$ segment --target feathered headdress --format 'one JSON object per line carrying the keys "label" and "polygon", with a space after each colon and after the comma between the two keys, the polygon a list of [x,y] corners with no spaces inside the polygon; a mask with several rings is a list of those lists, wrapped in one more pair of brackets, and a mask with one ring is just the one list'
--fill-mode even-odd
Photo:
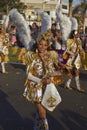
{"label": "feathered headdress", "polygon": [[9,13],[10,18],[11,20],[17,28],[18,33],[20,42],[22,42],[25,47],[27,50],[30,49],[29,43],[31,40],[30,30],[28,25],[22,14],[21,14],[16,10],[18,9],[12,9]]}
{"label": "feathered headdress", "polygon": [[50,15],[47,15],[49,14],[45,12],[41,12],[40,15],[42,23],[41,24],[41,34],[45,33],[47,30],[51,29],[51,19]]}
{"label": "feathered headdress", "polygon": [[38,36],[37,40],[37,44],[39,44],[42,39],[47,41],[49,47],[50,45],[50,40],[51,30],[49,28],[47,31],[39,36]]}
{"label": "feathered headdress", "polygon": [[60,0],[59,0],[57,5],[56,8],[56,19],[57,25],[59,22],[60,29],[62,34],[63,40],[65,40],[66,41],[70,34],[72,30],[77,30],[78,28],[78,24],[76,19],[72,17],[69,17],[63,14],[62,13],[61,5],[62,1]]}
{"label": "feathered headdress", "polygon": [[78,26],[77,19],[73,17],[70,17],[71,23],[71,31],[74,30],[78,30]]}
{"label": "feathered headdress", "polygon": [[37,39],[37,44],[43,39],[47,41],[48,42],[48,46],[50,46],[50,42],[51,30],[51,17],[47,14],[49,13],[43,12],[39,13],[39,14],[41,18],[41,31]]}

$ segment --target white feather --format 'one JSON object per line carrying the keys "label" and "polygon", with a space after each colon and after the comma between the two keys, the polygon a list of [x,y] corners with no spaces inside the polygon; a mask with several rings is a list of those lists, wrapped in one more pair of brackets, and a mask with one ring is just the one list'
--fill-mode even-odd
{"label": "white feather", "polygon": [[72,30],[77,30],[78,26],[77,20],[75,18],[66,16],[67,15],[62,14],[61,5],[60,0],[59,0],[56,8],[56,23],[59,24],[63,39],[64,40],[66,41],[68,38]]}
{"label": "white feather", "polygon": [[57,12],[57,17],[60,27],[60,28],[62,35],[63,40],[67,40],[67,38],[68,38],[71,31],[71,22],[70,18],[60,12],[58,14]]}
{"label": "white feather", "polygon": [[21,14],[16,10],[18,9],[12,9],[9,13],[9,15],[12,21],[17,28],[20,41],[22,42],[26,49],[30,49],[29,43],[31,40],[30,30],[28,25],[22,14]]}
{"label": "white feather", "polygon": [[70,17],[71,23],[72,23],[71,28],[71,30],[78,30],[78,23],[76,18],[72,17]]}
{"label": "white feather", "polygon": [[51,18],[46,12],[42,12],[41,11],[40,16],[42,20],[41,30],[41,34],[44,34],[42,33],[46,32],[46,30],[51,29]]}

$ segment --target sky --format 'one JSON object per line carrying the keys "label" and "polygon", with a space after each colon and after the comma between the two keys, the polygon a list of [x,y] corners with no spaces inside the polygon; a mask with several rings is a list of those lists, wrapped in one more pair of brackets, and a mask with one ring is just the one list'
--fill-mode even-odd
{"label": "sky", "polygon": [[[81,0],[73,0],[73,4],[77,4],[76,5],[80,4]],[[68,2],[68,0],[67,0],[63,0],[61,1]]]}

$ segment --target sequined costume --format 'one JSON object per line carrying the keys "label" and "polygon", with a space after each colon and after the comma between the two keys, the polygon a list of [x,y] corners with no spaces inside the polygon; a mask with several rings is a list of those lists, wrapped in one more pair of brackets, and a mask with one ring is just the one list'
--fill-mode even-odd
{"label": "sequined costume", "polygon": [[[58,84],[60,82],[59,79],[56,78],[57,74],[58,76],[57,69],[58,69],[57,66],[57,62],[55,62],[55,59],[54,61],[55,63],[53,63],[51,52],[49,51],[50,52],[46,52],[44,57],[44,61],[43,62],[38,54],[38,52],[34,53],[35,52],[30,52],[30,55],[28,51],[28,58],[27,62],[29,63],[28,68],[28,75],[27,79],[25,83],[25,86],[27,86],[26,92],[24,92],[24,96],[30,101],[35,102],[41,102],[44,90],[44,86],[46,85],[41,83],[41,78],[49,77],[50,76],[53,83]],[[55,54],[57,55],[56,51]],[[58,59],[57,57],[56,59]]]}
{"label": "sequined costume", "polygon": [[77,37],[76,41],[73,39],[68,39],[67,42],[67,48],[64,54],[63,55],[64,59],[66,56],[67,58],[66,57],[67,61],[65,65],[66,71],[67,69],[67,74],[69,77],[67,78],[69,78],[67,82],[66,83],[65,87],[71,90],[72,88],[71,87],[72,73],[73,72],[76,84],[77,90],[80,92],[84,92],[84,88],[83,90],[80,86],[79,74],[79,70],[80,70],[82,63],[82,58],[84,58],[85,54],[83,49],[82,48],[81,40],[78,38]]}
{"label": "sequined costume", "polygon": [[0,33],[0,60],[2,68],[2,73],[6,73],[5,66],[5,62],[8,62],[9,60],[8,56],[9,50],[8,51],[9,41],[9,37],[8,33],[2,34],[4,33]]}
{"label": "sequined costume", "polygon": [[67,42],[67,48],[64,54],[63,55],[64,58],[66,54],[67,56],[67,60],[66,65],[67,69],[72,69],[74,66],[76,69],[80,69],[81,65],[81,59],[85,54],[83,48],[82,50],[82,45],[80,39],[78,39],[78,43],[75,43],[73,39],[68,39]]}
{"label": "sequined costume", "polygon": [[25,64],[25,53],[28,51],[24,48],[22,48],[18,56],[18,61],[23,62],[21,63]]}
{"label": "sequined costume", "polygon": [[[27,67],[28,65],[27,70],[27,78],[25,84],[25,89],[23,95],[27,100],[37,104],[41,106],[40,109],[42,106],[44,110],[47,107],[43,105],[42,102],[45,96],[46,97],[48,98],[44,100],[46,100],[48,104],[47,106],[52,103],[53,106],[49,106],[49,107],[54,108],[57,106],[56,101],[60,101],[57,99],[59,99],[57,95],[56,93],[55,96],[56,97],[51,97],[54,95],[50,95],[50,90],[48,95],[47,93],[46,95],[47,85],[47,84],[42,82],[42,78],[43,80],[45,77],[45,81],[48,77],[49,78],[51,79],[51,83],[55,84],[59,84],[61,79],[60,78],[58,74],[59,74],[58,71],[58,54],[56,52],[52,51],[46,51],[44,54],[44,59],[42,60],[40,56],[38,51],[34,52],[30,51],[28,51],[25,56]],[[44,118],[40,118],[39,112],[38,111],[37,118],[36,116],[35,121],[34,130],[49,130],[49,127],[48,122],[46,117]],[[52,87],[51,85],[50,88]]]}

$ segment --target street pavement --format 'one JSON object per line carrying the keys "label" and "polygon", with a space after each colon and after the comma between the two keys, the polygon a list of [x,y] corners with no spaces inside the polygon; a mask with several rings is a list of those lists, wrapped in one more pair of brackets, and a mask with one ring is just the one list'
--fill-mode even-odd
{"label": "street pavement", "polygon": [[[36,112],[36,108],[35,108],[34,104],[33,104],[25,99],[22,94],[23,94],[24,88],[24,84],[26,77],[26,68],[24,65],[20,64],[13,64],[9,63],[11,64],[6,64],[6,69],[8,72],[8,74],[4,74],[0,73],[0,130],[33,130],[34,121],[34,117]],[[50,129],[51,130],[87,130],[87,71],[83,70],[81,70],[80,77],[81,87],[85,89],[85,93],[81,93],[76,90],[75,87],[75,83],[73,79],[72,84],[73,90],[71,90],[65,89],[63,84],[59,86],[57,86],[57,88],[62,98],[62,101],[53,112],[51,112],[47,111],[47,116]],[[66,80],[66,75],[64,75],[64,80]]]}

